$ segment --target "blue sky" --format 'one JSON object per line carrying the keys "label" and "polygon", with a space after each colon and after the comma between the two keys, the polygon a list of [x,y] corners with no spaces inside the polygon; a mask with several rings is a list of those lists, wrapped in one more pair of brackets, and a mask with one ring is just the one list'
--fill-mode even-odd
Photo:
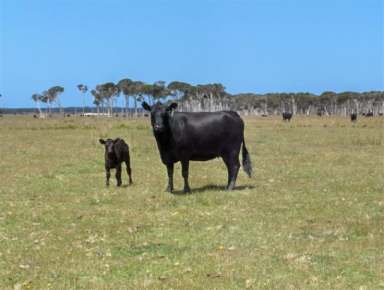
{"label": "blue sky", "polygon": [[[358,91],[383,90],[384,44],[383,1],[379,0],[206,0],[181,1],[177,0],[33,0],[0,0],[0,93],[4,95],[0,102],[0,107],[33,107],[31,95],[55,85],[65,86],[61,101],[65,106],[82,104],[76,85],[82,82],[92,88],[99,83],[119,80],[126,77],[147,82],[180,80],[195,84],[200,83],[221,82],[230,93],[253,92],[308,91],[318,93],[326,90],[341,91]],[[91,95],[86,103],[91,104]]]}

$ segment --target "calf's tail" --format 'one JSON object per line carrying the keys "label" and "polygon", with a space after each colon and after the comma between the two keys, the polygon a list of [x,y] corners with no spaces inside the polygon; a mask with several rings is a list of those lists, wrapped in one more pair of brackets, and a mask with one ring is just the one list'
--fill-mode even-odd
{"label": "calf's tail", "polygon": [[252,165],[249,153],[248,152],[245,144],[245,140],[243,138],[242,151],[242,163],[243,169],[250,178],[252,174]]}

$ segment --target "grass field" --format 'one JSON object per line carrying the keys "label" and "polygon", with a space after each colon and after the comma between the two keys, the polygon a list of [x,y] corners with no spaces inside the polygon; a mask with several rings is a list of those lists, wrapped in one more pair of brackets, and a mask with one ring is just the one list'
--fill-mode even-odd
{"label": "grass field", "polygon": [[[2,117],[0,121],[0,181],[0,284],[2,289],[384,289],[384,161],[383,118],[361,119],[355,124],[344,118],[297,117],[290,123],[284,123],[278,118],[246,118],[246,142],[253,161],[254,177],[249,180],[241,170],[237,183],[237,190],[230,192],[222,190],[227,179],[225,166],[221,160],[191,163],[190,174],[191,195],[165,193],[166,171],[161,162],[148,120],[73,118],[45,120],[37,120],[30,117]],[[99,137],[123,137],[130,145],[134,185],[115,188],[115,178],[109,188],[105,187],[103,160],[104,147],[98,143]],[[175,169],[175,190],[180,193],[183,185],[179,163]],[[123,173],[123,185],[127,184],[127,175]]]}

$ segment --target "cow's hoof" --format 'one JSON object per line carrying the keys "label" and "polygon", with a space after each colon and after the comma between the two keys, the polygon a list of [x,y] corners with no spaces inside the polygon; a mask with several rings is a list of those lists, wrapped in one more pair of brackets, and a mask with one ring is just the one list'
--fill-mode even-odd
{"label": "cow's hoof", "polygon": [[190,194],[191,193],[191,189],[188,187],[189,188],[184,188],[184,190],[183,190],[185,194]]}
{"label": "cow's hoof", "polygon": [[167,187],[166,190],[166,192],[172,193],[173,192],[173,188]]}

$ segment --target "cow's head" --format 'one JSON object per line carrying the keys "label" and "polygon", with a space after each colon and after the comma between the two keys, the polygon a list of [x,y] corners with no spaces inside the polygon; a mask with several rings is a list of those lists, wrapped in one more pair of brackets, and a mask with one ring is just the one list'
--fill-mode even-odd
{"label": "cow's head", "polygon": [[99,142],[105,146],[105,152],[109,157],[113,157],[114,155],[114,145],[116,140],[109,139],[103,140],[105,139],[99,139]]}
{"label": "cow's head", "polygon": [[177,107],[177,103],[172,103],[168,106],[165,106],[160,103],[156,103],[155,105],[151,106],[145,102],[142,102],[142,107],[146,110],[150,112],[151,116],[151,123],[154,131],[158,133],[164,132],[168,126],[168,122],[169,118],[173,116],[173,112]]}

